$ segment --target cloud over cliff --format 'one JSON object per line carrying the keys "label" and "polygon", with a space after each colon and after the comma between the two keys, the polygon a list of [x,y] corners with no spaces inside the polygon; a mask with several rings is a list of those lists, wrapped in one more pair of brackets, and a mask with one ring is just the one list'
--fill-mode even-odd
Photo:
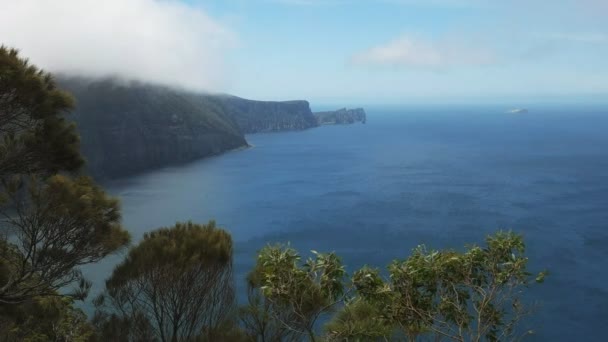
{"label": "cloud over cliff", "polygon": [[199,7],[172,0],[0,0],[0,43],[17,48],[34,63],[50,71],[92,77],[118,76],[130,80],[136,80],[178,86],[195,90],[220,90],[224,81],[223,63],[226,53],[234,43],[234,35],[222,24],[208,15]]}

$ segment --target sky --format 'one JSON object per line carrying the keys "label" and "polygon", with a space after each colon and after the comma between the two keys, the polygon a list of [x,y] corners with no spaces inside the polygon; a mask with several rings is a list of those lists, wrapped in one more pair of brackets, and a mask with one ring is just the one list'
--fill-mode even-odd
{"label": "sky", "polygon": [[602,100],[608,98],[608,6],[607,0],[105,0],[0,0],[0,43],[16,47],[33,62],[50,71],[97,77],[110,75],[201,91],[229,93],[248,98],[268,100],[306,99],[312,103],[348,105],[475,101],[527,101],[531,99],[558,100]]}

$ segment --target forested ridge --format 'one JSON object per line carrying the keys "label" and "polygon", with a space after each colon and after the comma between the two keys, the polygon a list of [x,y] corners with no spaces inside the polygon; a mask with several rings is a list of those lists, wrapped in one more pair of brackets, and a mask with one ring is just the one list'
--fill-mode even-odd
{"label": "forested ridge", "polygon": [[226,95],[202,94],[160,86],[133,82],[125,82],[113,79],[93,80],[89,79],[61,77],[57,82],[75,97],[75,109],[70,118],[76,121],[81,138],[82,153],[87,160],[87,170],[98,178],[115,178],[151,170],[159,167],[191,161],[248,145],[243,134],[248,133],[304,129],[317,126],[307,101],[268,102],[248,100]]}

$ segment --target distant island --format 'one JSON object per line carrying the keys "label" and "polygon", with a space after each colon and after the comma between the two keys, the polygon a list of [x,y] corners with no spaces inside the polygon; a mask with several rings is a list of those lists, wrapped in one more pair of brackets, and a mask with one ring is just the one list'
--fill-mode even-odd
{"label": "distant island", "polygon": [[366,114],[363,108],[349,109],[344,108],[334,111],[330,111],[318,112],[314,113],[318,124],[321,125],[348,124],[352,124],[357,122],[366,123]]}
{"label": "distant island", "polygon": [[509,110],[508,109],[507,113],[512,114],[523,114],[528,113],[528,109],[522,108],[517,108]]}

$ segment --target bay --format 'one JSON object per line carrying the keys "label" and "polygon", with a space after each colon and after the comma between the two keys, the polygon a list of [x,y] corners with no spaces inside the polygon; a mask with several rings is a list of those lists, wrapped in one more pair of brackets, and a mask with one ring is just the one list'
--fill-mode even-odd
{"label": "bay", "polygon": [[[122,199],[124,224],[138,241],[145,232],[180,221],[205,222],[212,219],[230,231],[235,241],[235,274],[241,298],[244,291],[244,277],[255,262],[256,251],[268,243],[289,243],[306,255],[311,250],[334,251],[343,257],[350,273],[365,264],[383,268],[394,258],[406,258],[414,247],[422,243],[433,248],[463,248],[464,244],[482,243],[485,236],[500,229],[511,229],[525,236],[532,271],[550,270],[546,283],[531,290],[531,295],[538,303],[537,314],[526,322],[537,332],[530,340],[603,341],[608,314],[608,173],[608,111],[602,107],[529,105],[527,114],[507,114],[507,105],[459,106],[368,107],[368,123],[343,126],[325,126],[304,131],[249,135],[247,139],[253,147],[184,165],[166,168],[108,184],[109,191]],[[84,269],[98,291],[115,265],[123,256],[119,255]]]}

